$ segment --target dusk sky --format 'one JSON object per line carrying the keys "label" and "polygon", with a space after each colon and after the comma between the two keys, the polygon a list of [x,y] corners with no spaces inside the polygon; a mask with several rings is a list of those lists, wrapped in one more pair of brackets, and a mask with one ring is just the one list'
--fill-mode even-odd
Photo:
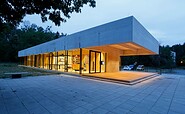
{"label": "dusk sky", "polygon": [[66,23],[62,23],[60,27],[55,26],[51,21],[50,21],[43,23],[41,21],[40,16],[37,15],[27,16],[23,19],[31,22],[29,23],[33,23],[36,24],[45,28],[48,26],[52,26],[52,31],[54,32],[58,31],[61,33],[65,33],[70,34],[84,30],[93,27],[106,23],[120,19],[130,16],[134,16],[154,37],[158,40],[161,45],[164,45],[183,44],[185,41],[185,0],[177,0],[179,1],[171,0],[109,0],[111,1],[105,0],[96,0],[96,7],[92,8],[88,6],[84,6],[81,13],[77,14],[76,12],[72,14],[70,19],[69,20],[68,18]]}

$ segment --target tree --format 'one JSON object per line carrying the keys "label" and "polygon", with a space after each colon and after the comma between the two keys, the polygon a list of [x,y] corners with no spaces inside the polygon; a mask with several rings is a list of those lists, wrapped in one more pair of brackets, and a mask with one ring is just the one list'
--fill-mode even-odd
{"label": "tree", "polygon": [[95,0],[1,0],[0,9],[0,26],[4,23],[10,23],[10,24],[15,26],[19,24],[22,20],[26,14],[32,15],[33,14],[40,14],[43,22],[47,21],[48,19],[55,23],[55,25],[60,26],[61,22],[66,22],[66,18],[70,18],[70,14],[74,12],[79,13],[81,12],[81,8],[82,8],[84,4],[89,4],[90,7],[95,7],[96,3]]}
{"label": "tree", "polygon": [[176,52],[176,61],[177,65],[180,65],[178,66],[182,65],[181,60],[182,62],[184,55],[185,57],[185,42],[183,45],[179,44],[173,45],[171,48],[172,51]]}
{"label": "tree", "polygon": [[19,50],[20,50],[37,45],[48,41],[53,40],[61,36],[60,35],[59,33],[54,33],[50,31],[51,27],[48,27],[45,29],[34,24],[28,25],[29,24],[25,24],[21,29],[17,29],[15,26],[14,28],[8,25],[9,24],[4,24],[4,31],[1,31],[0,34],[0,62],[17,62],[18,60],[17,55]]}
{"label": "tree", "polygon": [[169,45],[165,46],[160,46],[160,54],[161,62],[160,60],[161,64],[161,68],[172,68],[176,65],[175,64],[173,61],[171,54],[171,50]]}

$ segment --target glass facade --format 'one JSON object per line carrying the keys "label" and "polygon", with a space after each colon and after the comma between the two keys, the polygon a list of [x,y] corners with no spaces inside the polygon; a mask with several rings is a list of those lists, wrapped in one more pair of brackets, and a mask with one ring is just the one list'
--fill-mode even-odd
{"label": "glass facade", "polygon": [[88,73],[97,73],[106,72],[106,53],[98,51],[96,51],[85,49],[76,49],[72,50],[64,50],[56,52],[53,52],[36,55],[32,55],[24,57],[24,59],[22,59],[24,65],[34,67],[42,68],[50,70],[56,70],[64,72],[68,72],[81,74]]}
{"label": "glass facade", "polygon": [[106,54],[101,52],[97,51],[90,50],[90,55],[89,53],[90,58],[89,56],[90,62],[89,67],[90,67],[89,69],[89,73],[96,73],[105,72],[105,70],[106,66],[105,68],[106,63],[105,65],[106,61]]}

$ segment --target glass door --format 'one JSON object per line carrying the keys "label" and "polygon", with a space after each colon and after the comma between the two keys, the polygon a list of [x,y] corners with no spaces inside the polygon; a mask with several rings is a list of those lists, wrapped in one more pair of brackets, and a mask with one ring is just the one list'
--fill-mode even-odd
{"label": "glass door", "polygon": [[101,63],[100,65],[101,61],[101,52],[94,51],[90,50],[90,54],[89,52],[90,55],[89,58],[90,62],[89,67],[90,71],[89,69],[89,73],[100,73],[101,71]]}
{"label": "glass door", "polygon": [[101,53],[100,52],[96,52],[96,58],[95,56],[96,61],[95,59],[96,65],[96,73],[100,73],[101,71],[101,63],[100,65],[101,59]]}
{"label": "glass door", "polygon": [[95,52],[94,51],[90,51],[90,60],[89,58],[90,62],[90,65],[89,63],[90,67],[89,66],[90,69],[90,71],[89,69],[90,73],[95,73],[95,67],[96,69],[95,62]]}

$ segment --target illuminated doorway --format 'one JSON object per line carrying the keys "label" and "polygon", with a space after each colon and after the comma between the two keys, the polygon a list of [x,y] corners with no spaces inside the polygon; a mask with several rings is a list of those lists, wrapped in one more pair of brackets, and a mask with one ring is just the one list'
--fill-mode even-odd
{"label": "illuminated doorway", "polygon": [[90,51],[89,55],[90,53],[89,58],[90,62],[89,67],[89,73],[100,73],[101,71],[101,52],[95,51],[90,50]]}

